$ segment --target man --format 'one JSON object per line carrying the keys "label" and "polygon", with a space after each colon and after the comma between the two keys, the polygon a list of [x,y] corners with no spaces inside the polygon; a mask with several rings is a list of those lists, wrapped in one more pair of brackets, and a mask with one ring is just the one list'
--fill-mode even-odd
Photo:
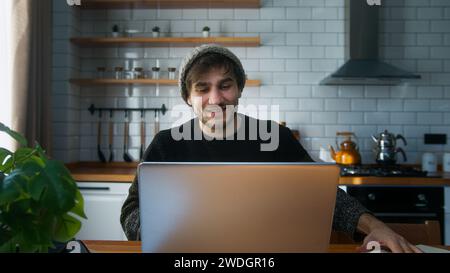
{"label": "man", "polygon": [[[192,162],[311,162],[313,161],[288,128],[280,126],[276,122],[258,120],[237,113],[237,106],[245,84],[246,78],[244,70],[240,61],[232,52],[225,48],[214,45],[204,45],[193,50],[183,61],[180,71],[180,84],[182,97],[187,104],[192,107],[197,117],[178,127],[162,131],[157,134],[145,153],[143,161]],[[378,241],[394,252],[421,252],[417,248],[409,243],[376,218],[355,199],[338,188],[333,224],[333,230],[342,231],[352,236],[358,231],[367,235],[361,248],[365,249],[366,244],[371,241]],[[122,209],[121,223],[129,240],[138,240],[140,236],[139,210],[137,178],[135,178]],[[272,138],[268,140],[267,135],[270,130]]]}

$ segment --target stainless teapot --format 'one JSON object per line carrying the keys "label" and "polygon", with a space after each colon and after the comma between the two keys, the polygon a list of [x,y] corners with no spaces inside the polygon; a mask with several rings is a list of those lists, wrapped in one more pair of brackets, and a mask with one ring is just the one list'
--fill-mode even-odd
{"label": "stainless teapot", "polygon": [[405,139],[402,135],[398,134],[397,135],[390,133],[386,130],[377,136],[379,137],[372,136],[373,141],[376,143],[376,147],[374,149],[375,159],[377,163],[382,164],[395,164],[397,160],[397,153],[401,153],[404,161],[407,161],[406,154],[402,148],[396,147],[397,143],[397,139],[401,139],[406,147],[407,143]]}

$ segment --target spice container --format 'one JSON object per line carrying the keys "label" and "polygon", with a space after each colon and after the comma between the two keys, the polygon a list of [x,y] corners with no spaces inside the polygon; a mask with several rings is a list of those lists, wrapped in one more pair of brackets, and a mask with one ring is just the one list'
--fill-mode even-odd
{"label": "spice container", "polygon": [[175,80],[176,74],[175,76],[176,68],[174,67],[169,67],[168,69],[169,75],[169,79],[171,80]]}
{"label": "spice container", "polygon": [[144,77],[144,72],[142,67],[135,67],[134,70],[134,78],[137,79],[143,79]]}
{"label": "spice container", "polygon": [[97,79],[104,79],[105,77],[106,68],[104,67],[97,67]]}
{"label": "spice container", "polygon": [[159,74],[160,68],[158,67],[152,67],[152,78],[155,79],[159,79]]}
{"label": "spice container", "polygon": [[115,67],[114,71],[114,75],[115,79],[119,80],[124,78],[123,67]]}

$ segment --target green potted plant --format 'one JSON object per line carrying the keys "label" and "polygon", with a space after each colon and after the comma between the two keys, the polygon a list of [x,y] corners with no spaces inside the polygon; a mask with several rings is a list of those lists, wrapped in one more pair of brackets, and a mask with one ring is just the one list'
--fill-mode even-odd
{"label": "green potted plant", "polygon": [[210,28],[208,26],[204,26],[206,27],[203,27],[202,32],[203,37],[205,38],[209,37]]}
{"label": "green potted plant", "polygon": [[119,37],[119,26],[117,25],[113,25],[112,30],[112,37]]}
{"label": "green potted plant", "polygon": [[4,148],[0,148],[0,252],[47,252],[59,244],[63,244],[73,239],[81,227],[81,218],[87,219],[84,210],[84,200],[73,179],[63,163],[48,158],[41,146],[37,142],[34,148],[27,147],[27,140],[22,136],[0,122],[0,131],[9,135],[21,145],[14,153]]}
{"label": "green potted plant", "polygon": [[157,26],[156,26],[152,28],[152,36],[155,38],[159,37],[160,33],[160,28]]}

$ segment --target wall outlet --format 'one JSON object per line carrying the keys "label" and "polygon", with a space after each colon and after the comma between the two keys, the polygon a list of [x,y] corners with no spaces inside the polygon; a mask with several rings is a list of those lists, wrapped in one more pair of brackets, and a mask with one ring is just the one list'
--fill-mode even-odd
{"label": "wall outlet", "polygon": [[445,134],[424,134],[424,144],[447,144],[447,135]]}

